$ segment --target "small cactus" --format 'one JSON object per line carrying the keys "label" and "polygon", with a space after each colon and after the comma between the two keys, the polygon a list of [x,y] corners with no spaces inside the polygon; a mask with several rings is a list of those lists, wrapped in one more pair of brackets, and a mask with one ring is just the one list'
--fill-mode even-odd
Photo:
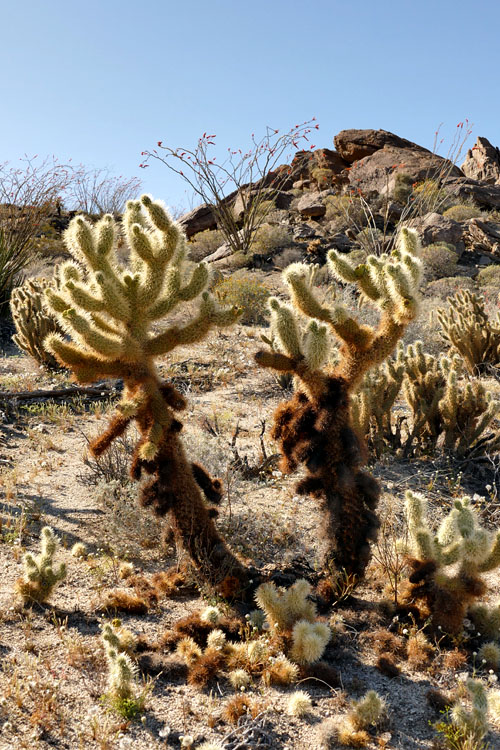
{"label": "small cactus", "polygon": [[57,360],[44,344],[44,341],[49,334],[62,334],[63,330],[56,317],[44,303],[45,293],[48,288],[57,288],[58,282],[56,275],[54,282],[50,282],[45,279],[33,279],[14,289],[11,295],[10,306],[12,316],[16,329],[16,333],[13,337],[14,343],[41,365],[54,370],[60,366]]}
{"label": "small cactus", "polygon": [[17,589],[23,598],[25,602],[35,601],[41,603],[48,599],[56,585],[66,577],[66,565],[62,562],[58,567],[54,567],[54,560],[58,547],[58,540],[51,528],[47,526],[41,529],[41,553],[36,558],[29,552],[24,555],[24,576],[17,583]]}
{"label": "small cactus", "polygon": [[468,696],[472,704],[472,708],[468,711],[462,703],[456,703],[451,712],[451,721],[454,726],[462,732],[463,736],[478,742],[482,740],[489,731],[488,716],[488,700],[486,691],[482,683],[478,680],[468,679],[466,685]]}
{"label": "small cactus", "polygon": [[476,513],[470,503],[470,498],[455,500],[453,508],[443,521],[435,535],[430,529],[426,515],[426,501],[423,496],[407,490],[405,506],[413,571],[410,577],[411,586],[407,595],[412,600],[421,601],[429,612],[434,627],[439,627],[447,633],[457,635],[463,629],[463,621],[470,606],[485,593],[486,586],[480,575],[500,567],[500,531],[493,533],[481,527]]}

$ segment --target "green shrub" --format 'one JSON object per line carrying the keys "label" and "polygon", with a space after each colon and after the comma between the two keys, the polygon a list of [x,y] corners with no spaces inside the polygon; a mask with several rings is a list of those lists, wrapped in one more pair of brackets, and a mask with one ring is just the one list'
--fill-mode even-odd
{"label": "green shrub", "polygon": [[476,288],[474,281],[470,277],[455,276],[451,277],[440,278],[429,283],[426,289],[426,296],[433,296],[438,297],[444,300],[453,295],[460,290],[466,289],[473,292]]}
{"label": "green shrub", "polygon": [[325,189],[329,187],[333,184],[333,180],[335,176],[332,170],[327,168],[319,167],[315,167],[311,172],[311,176],[313,180],[318,184],[319,189]]}
{"label": "green shrub", "polygon": [[412,193],[412,186],[413,182],[411,177],[407,174],[400,172],[396,174],[394,187],[391,196],[393,200],[402,205],[406,205]]}
{"label": "green shrub", "polygon": [[356,237],[357,244],[359,243],[361,250],[368,254],[374,254],[379,255],[382,251],[382,246],[384,235],[382,231],[372,226],[367,226],[358,233]]}
{"label": "green shrub", "polygon": [[443,216],[458,222],[465,221],[469,219],[481,217],[482,213],[478,207],[466,204],[456,204],[447,209],[443,212]]}
{"label": "green shrub", "polygon": [[252,324],[261,325],[267,322],[267,301],[270,295],[270,291],[256,279],[249,275],[243,276],[230,276],[216,284],[213,289],[221,304],[240,307],[245,311],[239,321],[244,324]]}
{"label": "green shrub", "polygon": [[500,287],[500,265],[491,265],[481,269],[477,275],[476,282],[482,286],[489,286]]}
{"label": "green shrub", "polygon": [[360,197],[356,195],[345,194],[343,195],[328,195],[325,200],[326,211],[324,219],[335,222],[337,231],[341,231],[348,228],[360,230],[368,224],[368,217],[361,201]]}
{"label": "green shrub", "polygon": [[190,259],[197,262],[216,251],[225,242],[225,238],[223,232],[219,230],[206,230],[196,234],[189,244],[190,255]]}
{"label": "green shrub", "polygon": [[250,246],[250,253],[264,254],[271,253],[280,248],[284,248],[291,243],[292,239],[289,227],[284,225],[273,225],[265,223],[260,226],[254,234]]}
{"label": "green shrub", "polygon": [[428,281],[453,276],[456,270],[458,258],[453,245],[441,242],[442,243],[434,243],[422,248],[421,257],[424,264],[425,276]]}

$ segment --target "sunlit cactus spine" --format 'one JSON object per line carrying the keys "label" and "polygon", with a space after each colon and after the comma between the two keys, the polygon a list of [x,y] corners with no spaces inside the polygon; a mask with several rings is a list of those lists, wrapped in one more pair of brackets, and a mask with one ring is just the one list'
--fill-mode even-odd
{"label": "sunlit cactus spine", "polygon": [[412,556],[411,563],[410,588],[406,595],[407,599],[423,605],[423,616],[430,616],[433,627],[449,634],[456,635],[461,633],[464,619],[469,609],[486,591],[486,585],[481,574],[494,570],[500,566],[500,531],[493,533],[481,527],[476,513],[471,506],[470,497],[455,501],[453,507],[434,534],[427,521],[426,500],[422,495],[407,490],[405,507],[409,538],[409,551]]}
{"label": "sunlit cactus spine", "polygon": [[56,282],[51,282],[45,279],[31,279],[13,290],[10,301],[11,314],[17,331],[13,336],[14,343],[41,365],[53,369],[60,366],[55,356],[44,346],[44,341],[50,333],[62,333],[62,328],[54,314],[49,311],[44,303],[46,289],[55,285]]}
{"label": "sunlit cactus spine", "polygon": [[[297,492],[317,497],[324,514],[324,533],[327,546],[324,569],[336,568],[358,576],[363,574],[370,556],[370,542],[375,540],[379,523],[375,513],[379,495],[378,485],[371,476],[361,471],[364,459],[362,446],[355,431],[350,412],[350,399],[366,372],[389,356],[418,310],[418,290],[421,274],[418,234],[407,228],[401,230],[397,249],[390,255],[369,257],[366,263],[355,267],[341,254],[332,249],[328,256],[328,264],[334,275],[343,281],[355,283],[363,299],[378,307],[380,318],[377,328],[360,324],[346,309],[333,300],[331,305],[321,302],[314,289],[314,269],[304,264],[291,264],[283,274],[293,305],[284,304],[275,299],[270,300],[272,339],[280,351],[267,350],[258,352],[255,358],[258,364],[276,371],[293,373],[296,380],[296,392],[291,400],[281,405],[276,412],[272,436],[281,443],[283,471],[291,472],[304,463],[308,474],[297,486]],[[329,364],[333,336],[337,344],[337,364]],[[304,329],[299,320],[300,314],[310,319]]]}
{"label": "sunlit cactus spine", "polygon": [[29,552],[24,555],[24,576],[18,580],[16,588],[26,602],[34,601],[42,603],[48,599],[56,585],[66,577],[66,566],[63,562],[56,566],[54,560],[58,547],[58,540],[51,527],[45,526],[41,532],[41,552],[36,558]]}
{"label": "sunlit cactus spine", "polygon": [[[215,509],[208,506],[203,497],[212,503],[220,501],[222,490],[220,482],[211,478],[202,467],[188,461],[179,437],[182,425],[175,414],[187,406],[183,396],[169,383],[161,380],[155,365],[156,358],[169,353],[179,346],[192,344],[204,338],[213,327],[230,325],[238,319],[239,309],[221,309],[206,290],[210,273],[205,263],[196,264],[188,275],[186,267],[187,245],[185,236],[161,203],[145,195],[138,201],[129,201],[121,224],[130,250],[128,266],[121,266],[116,255],[117,225],[110,214],[93,225],[81,216],[73,219],[64,238],[73,259],[61,266],[61,290],[47,290],[48,303],[71,340],[59,334],[50,334],[45,343],[62,365],[71,368],[78,383],[89,383],[102,378],[122,378],[124,383],[124,394],[106,431],[91,444],[92,453],[98,457],[135,421],[140,433],[131,464],[131,477],[138,479],[143,471],[154,476],[141,490],[141,503],[162,516],[169,512],[177,538],[201,573],[214,582],[229,575],[244,578],[247,571],[225,545],[214,524]],[[152,327],[187,301],[199,299],[198,310],[185,324],[169,324],[158,332]]]}
{"label": "sunlit cactus spine", "polygon": [[108,697],[113,701],[120,701],[134,699],[136,690],[135,680],[137,673],[137,668],[126,651],[126,646],[120,634],[119,629],[115,628],[112,624],[106,623],[103,627],[102,633],[108,665]]}

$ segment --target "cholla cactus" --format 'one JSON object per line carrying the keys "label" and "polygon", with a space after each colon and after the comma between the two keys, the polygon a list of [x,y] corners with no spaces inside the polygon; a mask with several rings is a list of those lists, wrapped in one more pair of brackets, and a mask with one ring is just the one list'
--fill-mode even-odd
{"label": "cholla cactus", "polygon": [[311,585],[304,579],[299,579],[286,590],[279,590],[274,583],[268,582],[260,585],[255,594],[255,598],[258,605],[265,613],[270,626],[277,626],[284,630],[291,629],[298,620],[305,620],[313,623],[317,616],[317,612],[314,602],[308,598],[312,590]]}
{"label": "cholla cactus", "polygon": [[287,713],[291,716],[302,718],[311,712],[312,708],[312,704],[310,696],[304,691],[294,691],[289,697],[287,703]]}
{"label": "cholla cactus", "polygon": [[286,590],[280,590],[271,582],[262,584],[257,590],[255,596],[257,603],[265,613],[271,629],[277,628],[279,631],[291,634],[292,643],[289,655],[292,660],[299,664],[309,664],[318,661],[321,657],[331,637],[331,630],[325,623],[317,621],[317,612],[315,604],[307,598],[311,591],[311,586],[306,580],[300,579]]}
{"label": "cholla cactus", "polygon": [[489,730],[488,717],[488,701],[486,691],[483,685],[480,681],[472,679],[467,679],[466,686],[468,696],[472,704],[471,710],[467,710],[463,704],[458,703],[452,708],[451,715],[451,721],[454,726],[461,731],[464,737],[478,742],[483,739]]}
{"label": "cholla cactus", "polygon": [[[413,572],[409,579],[412,585],[408,595],[412,599],[422,602],[432,619],[433,626],[451,634],[460,634],[469,605],[485,593],[486,587],[480,574],[496,569],[500,564],[500,531],[494,534],[481,527],[475,512],[471,507],[469,498],[455,501],[453,508],[442,522],[436,534],[430,530],[426,516],[426,502],[423,496],[407,490],[405,507],[409,533],[410,551],[414,558],[412,562]],[[454,565],[453,572],[446,572]]]}
{"label": "cholla cactus", "polygon": [[497,602],[494,606],[489,606],[482,604],[476,604],[471,606],[468,612],[468,616],[473,622],[478,632],[484,637],[500,640],[500,602]]}
{"label": "cholla cactus", "polygon": [[500,362],[500,316],[494,321],[489,320],[484,307],[484,299],[467,290],[458,292],[454,297],[448,297],[449,309],[439,308],[436,313],[442,328],[443,337],[450,347],[458,352],[464,360],[470,373],[476,375],[490,367],[497,367]]}
{"label": "cholla cactus", "polygon": [[55,586],[66,577],[66,565],[62,562],[58,567],[54,567],[54,559],[58,546],[58,540],[51,527],[44,527],[41,531],[41,553],[36,558],[30,553],[26,553],[24,557],[24,577],[18,580],[16,588],[26,602],[32,601],[45,602],[50,596]]}
{"label": "cholla cactus", "polygon": [[422,449],[427,450],[434,448],[440,438],[445,451],[457,457],[482,455],[495,452],[500,448],[500,434],[496,431],[484,436],[500,409],[500,404],[478,379],[468,380],[460,379],[461,359],[456,354],[452,359],[441,355],[439,359],[423,351],[422,342],[418,342],[409,346],[403,356],[405,367],[405,379],[403,391],[407,402],[411,409],[413,426],[409,441],[416,439]]}
{"label": "cholla cactus", "polygon": [[108,695],[113,700],[125,700],[133,698],[135,693],[135,678],[137,674],[137,669],[126,650],[126,645],[119,630],[108,623],[103,626],[102,633],[102,637],[104,642],[108,667]]}
{"label": "cholla cactus", "polygon": [[384,700],[375,690],[369,690],[360,700],[352,702],[352,710],[349,715],[349,720],[355,729],[359,730],[366,729],[373,726],[378,726],[386,714],[387,708]]}
{"label": "cholla cactus", "polygon": [[[283,455],[282,470],[289,472],[304,462],[308,474],[297,486],[298,493],[311,495],[319,500],[325,515],[325,534],[328,545],[326,567],[335,565],[351,574],[362,575],[369,559],[369,542],[376,537],[378,521],[374,511],[378,501],[379,491],[376,481],[359,469],[363,462],[361,449],[350,418],[350,396],[368,369],[380,363],[389,356],[408,324],[416,316],[421,268],[418,237],[414,230],[402,229],[398,249],[390,256],[370,256],[365,264],[353,267],[345,257],[333,250],[328,254],[328,263],[335,276],[342,280],[355,283],[364,299],[374,304],[381,314],[377,329],[362,325],[341,306],[321,304],[314,292],[310,267],[294,263],[283,272],[294,307],[270,300],[272,337],[281,351],[259,351],[255,358],[259,365],[296,375],[297,390],[293,398],[276,410],[272,437],[280,441]],[[338,365],[327,365],[331,346],[330,333],[339,341]],[[297,311],[311,319],[304,331],[298,323]]]}
{"label": "cholla cactus", "polygon": [[63,330],[56,317],[44,304],[45,292],[48,288],[57,288],[57,275],[54,281],[50,282],[45,279],[32,279],[13,290],[10,301],[11,314],[16,328],[16,334],[12,337],[15,344],[43,366],[53,369],[59,367],[58,360],[45,348],[44,341],[49,334],[62,334]]}
{"label": "cholla cactus", "polygon": [[299,620],[294,626],[292,632],[293,645],[290,651],[290,658],[295,662],[299,664],[311,664],[320,660],[331,637],[331,630],[327,624],[320,622],[316,622],[312,623],[306,620]]}
{"label": "cholla cactus", "polygon": [[391,410],[400,392],[405,372],[402,356],[403,349],[399,348],[397,360],[387,359],[382,366],[366,373],[359,388],[351,398],[351,415],[354,427],[357,433],[367,439],[369,446],[373,448],[376,456],[380,456],[387,445],[394,447],[398,440],[398,428],[394,432],[391,416]]}
{"label": "cholla cactus", "polygon": [[[229,325],[239,317],[238,309],[220,309],[206,289],[209,278],[208,266],[203,263],[196,265],[187,281],[185,265],[187,250],[185,236],[160,203],[142,195],[141,201],[128,201],[122,223],[130,250],[129,267],[120,266],[116,254],[115,241],[116,227],[112,216],[106,214],[94,227],[83,217],[74,218],[64,237],[74,260],[61,265],[61,290],[47,289],[48,304],[72,340],[67,342],[61,334],[51,334],[44,343],[64,366],[71,367],[78,382],[87,383],[102,378],[123,378],[124,395],[106,431],[91,444],[93,455],[100,456],[134,419],[141,435],[132,459],[131,475],[138,480],[143,470],[155,477],[142,488],[141,502],[162,516],[170,512],[175,534],[202,573],[215,582],[231,573],[244,579],[245,569],[224,544],[212,520],[217,511],[206,506],[201,491],[210,502],[220,501],[221,483],[209,477],[203,468],[188,461],[178,435],[182,425],[174,413],[186,408],[185,400],[171,384],[161,381],[155,366],[155,358],[173,351],[178,346],[191,344],[204,338],[212,327]],[[200,297],[199,311],[184,325],[170,325],[159,332],[153,332],[152,325],[170,313],[182,303]]]}

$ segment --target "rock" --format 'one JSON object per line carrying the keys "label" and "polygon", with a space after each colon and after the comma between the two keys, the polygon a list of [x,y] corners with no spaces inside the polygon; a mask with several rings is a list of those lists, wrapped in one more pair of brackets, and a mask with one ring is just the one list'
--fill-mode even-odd
{"label": "rock", "polygon": [[379,130],[367,129],[363,130],[355,129],[348,129],[340,132],[334,137],[334,141],[336,149],[341,158],[350,164],[371,155],[381,149],[388,147],[395,147],[405,149],[412,149],[430,153],[428,150],[414,143],[385,130]]}
{"label": "rock", "polygon": [[465,250],[465,246],[463,237],[464,233],[464,228],[460,223],[436,213],[429,213],[422,218],[409,220],[407,224],[418,231],[423,247],[435,243],[442,242],[450,244],[454,246],[459,255]]}
{"label": "rock", "polygon": [[316,237],[317,233],[315,229],[307,224],[302,224],[295,227],[293,231],[293,239],[295,240],[308,239]]}
{"label": "rock", "polygon": [[498,148],[493,146],[485,137],[478,137],[476,143],[473,148],[468,150],[466,158],[461,168],[466,177],[493,185],[500,185],[500,152]]}
{"label": "rock", "polygon": [[466,223],[466,228],[464,232],[464,238],[467,246],[475,251],[480,252],[485,251],[496,255],[500,255],[500,225],[494,222],[484,221],[477,218],[473,218]]}
{"label": "rock", "polygon": [[451,177],[443,182],[442,187],[454,197],[458,201],[468,201],[472,200],[478,205],[487,209],[496,209],[500,208],[500,185],[490,185],[465,177]]}
{"label": "rock", "polygon": [[371,194],[390,195],[394,188],[396,174],[401,173],[409,176],[412,182],[418,182],[428,179],[442,178],[446,172],[446,177],[462,177],[461,171],[447,160],[424,149],[416,148],[404,148],[388,146],[374,152],[372,155],[355,162],[348,173],[350,185],[356,190],[360,189],[367,197]]}
{"label": "rock", "polygon": [[346,253],[352,251],[353,243],[346,234],[342,233],[337,233],[328,238],[331,245],[340,252]]}
{"label": "rock", "polygon": [[303,218],[316,218],[324,216],[326,212],[326,206],[325,206],[320,193],[309,193],[301,197],[297,205],[297,209]]}
{"label": "rock", "polygon": [[208,256],[204,257],[204,262],[212,262],[220,260],[230,256],[233,252],[233,250],[227,241],[226,243],[222,244],[218,249]]}
{"label": "rock", "polygon": [[202,231],[209,229],[215,229],[217,226],[216,218],[212,207],[207,204],[202,204],[188,213],[182,216],[178,221],[188,238],[189,238]]}
{"label": "rock", "polygon": [[338,175],[344,171],[348,164],[337,152],[329,149],[324,148],[313,151],[298,151],[295,155],[291,164],[291,168],[294,181],[301,180],[311,180],[313,169],[320,168],[330,170],[334,175]]}
{"label": "rock", "polygon": [[307,179],[299,179],[293,183],[293,188],[298,190],[302,190],[307,189],[311,186],[311,181]]}
{"label": "rock", "polygon": [[[247,206],[251,205],[253,197],[262,194],[262,200],[273,200],[277,209],[288,209],[293,198],[291,194],[284,191],[278,191],[267,188],[261,189],[263,190],[257,189],[251,190],[249,195],[247,190],[245,200]],[[244,204],[242,191],[239,191],[235,199],[233,210],[236,220],[241,221],[244,215]]]}

